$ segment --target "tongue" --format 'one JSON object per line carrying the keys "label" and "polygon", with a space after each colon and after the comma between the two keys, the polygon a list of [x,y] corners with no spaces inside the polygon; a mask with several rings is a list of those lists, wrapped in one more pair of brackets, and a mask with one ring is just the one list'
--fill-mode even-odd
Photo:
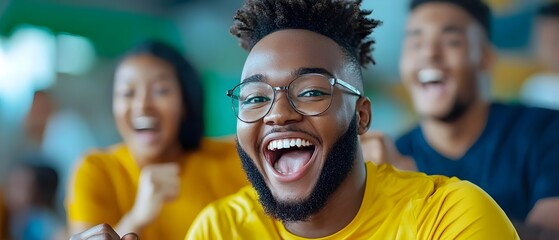
{"label": "tongue", "polygon": [[429,83],[424,86],[425,92],[427,96],[425,96],[433,101],[438,101],[440,97],[444,94],[445,90],[445,85],[442,83]]}
{"label": "tongue", "polygon": [[290,151],[283,154],[281,156],[277,161],[275,165],[275,169],[280,173],[285,174],[289,174],[294,173],[298,171],[309,161],[311,157],[312,151],[297,150],[295,151]]}

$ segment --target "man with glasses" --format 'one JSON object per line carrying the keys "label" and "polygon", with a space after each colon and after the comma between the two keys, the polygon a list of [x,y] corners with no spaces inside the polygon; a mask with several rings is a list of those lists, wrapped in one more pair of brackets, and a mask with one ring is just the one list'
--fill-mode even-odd
{"label": "man with glasses", "polygon": [[453,178],[395,171],[389,164],[380,166],[364,162],[357,136],[366,132],[371,122],[371,101],[363,95],[361,67],[373,62],[371,55],[372,40],[366,38],[380,22],[367,17],[371,12],[360,9],[360,1],[304,0],[248,0],[237,13],[231,32],[239,38],[243,47],[249,51],[242,73],[240,84],[228,91],[237,119],[237,148],[246,174],[252,184],[235,194],[211,204],[196,219],[185,239],[303,239],[312,238],[335,239],[518,239],[516,232],[502,211],[487,194],[472,184]]}
{"label": "man with glasses", "polygon": [[241,83],[227,92],[237,118],[237,147],[245,171],[252,185],[229,197],[211,204],[200,214],[189,232],[187,239],[296,239],[316,238],[335,239],[462,239],[516,239],[516,233],[502,211],[488,195],[472,184],[453,178],[427,176],[423,174],[398,172],[388,165],[377,166],[372,163],[364,163],[357,136],[366,132],[371,122],[371,101],[362,94],[362,78],[360,68],[373,61],[369,51],[373,42],[367,37],[380,22],[367,17],[370,11],[360,10],[360,1],[306,1],[248,0],[237,13],[231,31],[249,53],[242,72]]}

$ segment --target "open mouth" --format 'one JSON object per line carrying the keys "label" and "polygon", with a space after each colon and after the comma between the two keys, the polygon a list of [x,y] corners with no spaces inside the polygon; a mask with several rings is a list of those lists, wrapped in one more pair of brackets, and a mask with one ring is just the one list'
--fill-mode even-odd
{"label": "open mouth", "polygon": [[142,147],[147,147],[151,146],[159,141],[161,136],[160,131],[160,123],[158,119],[154,117],[148,116],[140,116],[132,119],[132,126],[135,134],[134,137],[135,141],[136,141],[142,145]]}
{"label": "open mouth", "polygon": [[444,74],[442,70],[433,68],[424,68],[426,69],[422,69],[419,71],[417,76],[420,83],[425,86],[425,85],[432,84],[439,84],[443,82]]}
{"label": "open mouth", "polygon": [[135,131],[141,132],[152,131],[157,131],[158,129],[158,122],[157,118],[148,116],[141,116],[132,119],[132,125]]}
{"label": "open mouth", "polygon": [[315,152],[316,148],[314,144],[311,141],[300,138],[284,138],[282,139],[277,139],[269,141],[264,153],[267,160],[276,172],[281,175],[291,175],[302,171],[316,154]]}

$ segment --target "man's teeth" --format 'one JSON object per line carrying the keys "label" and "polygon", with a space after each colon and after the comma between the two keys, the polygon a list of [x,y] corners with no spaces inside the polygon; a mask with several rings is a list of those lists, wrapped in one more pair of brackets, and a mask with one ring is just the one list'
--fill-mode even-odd
{"label": "man's teeth", "polygon": [[293,147],[302,147],[314,145],[312,143],[306,140],[298,138],[295,139],[280,139],[269,142],[268,146],[268,150],[285,149]]}
{"label": "man's teeth", "polygon": [[429,68],[427,69],[423,69],[418,72],[418,79],[420,83],[428,83],[441,81],[443,77],[443,73],[442,71],[438,69]]}
{"label": "man's teeth", "polygon": [[155,128],[157,121],[157,119],[153,117],[143,116],[135,118],[132,121],[133,127],[136,129],[150,129]]}

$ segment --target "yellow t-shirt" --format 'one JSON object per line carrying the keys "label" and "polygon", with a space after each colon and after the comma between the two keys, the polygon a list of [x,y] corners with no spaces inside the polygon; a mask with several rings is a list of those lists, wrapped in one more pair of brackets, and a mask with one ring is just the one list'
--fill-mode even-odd
{"label": "yellow t-shirt", "polygon": [[[388,165],[376,166],[370,162],[366,163],[367,177],[364,197],[359,211],[352,221],[344,228],[334,234],[320,239],[514,239],[519,239],[512,225],[504,213],[492,199],[478,187],[468,182],[441,176],[428,176],[422,173],[410,172],[398,172]],[[247,186],[236,194],[210,204],[202,211],[193,224],[186,239],[306,239],[291,234],[280,221],[274,220],[267,216],[258,201],[256,191]]]}
{"label": "yellow t-shirt", "polygon": [[[189,227],[196,216],[208,203],[236,192],[248,183],[241,166],[235,146],[232,142],[227,142],[204,139],[199,150],[185,154],[180,170],[181,186],[180,195],[172,202],[166,203],[157,219],[140,233],[141,240],[164,240],[184,239]],[[95,225],[101,223],[108,223],[114,227],[126,213],[130,211],[134,204],[140,173],[140,169],[132,158],[129,151],[123,144],[118,144],[105,151],[96,151],[87,155],[75,171],[73,180],[70,184],[66,201],[67,207],[68,221],[85,223]]]}

